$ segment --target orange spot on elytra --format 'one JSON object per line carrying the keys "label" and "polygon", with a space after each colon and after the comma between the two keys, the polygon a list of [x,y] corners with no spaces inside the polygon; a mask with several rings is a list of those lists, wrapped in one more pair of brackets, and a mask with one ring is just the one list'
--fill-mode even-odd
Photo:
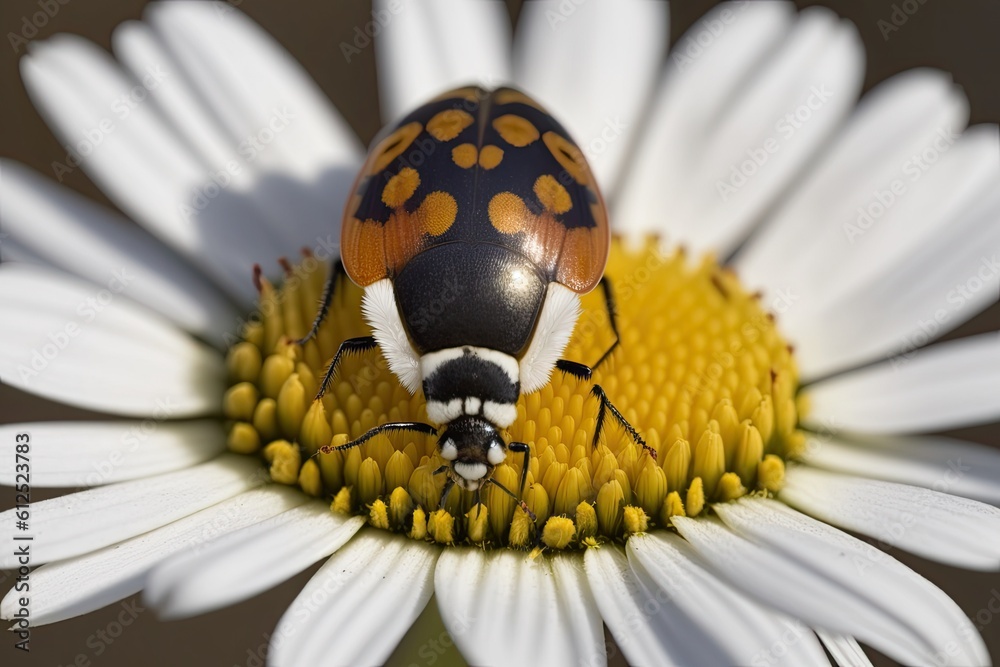
{"label": "orange spot on elytra", "polygon": [[427,124],[427,130],[433,137],[439,141],[448,141],[455,138],[466,128],[474,122],[472,115],[465,111],[458,109],[447,109],[438,113],[430,119]]}
{"label": "orange spot on elytra", "polygon": [[478,152],[475,146],[470,143],[464,143],[457,146],[452,149],[452,160],[458,166],[464,169],[470,168],[476,164],[478,156]]}
{"label": "orange spot on elytra", "polygon": [[409,167],[404,167],[387,182],[382,192],[381,199],[389,208],[397,208],[401,206],[412,197],[420,183],[420,178],[417,171]]}
{"label": "orange spot on elytra", "polygon": [[580,184],[587,184],[589,180],[589,170],[585,158],[579,148],[567,139],[552,131],[548,131],[541,137],[551,153],[565,170]]}
{"label": "orange spot on elytra", "polygon": [[445,233],[455,221],[457,214],[457,203],[453,196],[443,191],[434,191],[427,195],[416,212],[421,221],[423,230],[433,236],[439,236]]}
{"label": "orange spot on elytra", "polygon": [[479,157],[479,164],[482,168],[487,170],[492,169],[499,165],[503,158],[504,153],[502,149],[494,145],[487,145],[482,148]]}
{"label": "orange spot on elytra", "polygon": [[561,214],[569,211],[572,207],[572,200],[567,190],[552,175],[544,174],[535,181],[533,188],[534,192],[545,209],[556,214]]}
{"label": "orange spot on elytra", "polygon": [[377,145],[372,151],[372,156],[377,156],[371,163],[371,168],[367,173],[372,174],[381,172],[410,146],[423,129],[422,125],[418,122],[412,122],[397,129]]}
{"label": "orange spot on elytra", "polygon": [[525,204],[522,198],[510,192],[502,192],[495,195],[490,201],[488,207],[488,215],[492,225],[500,232],[506,234],[514,234],[522,230],[533,216]]}
{"label": "orange spot on elytra", "polygon": [[505,114],[494,119],[492,124],[503,140],[516,147],[523,147],[529,145],[539,138],[539,131],[531,122],[521,116],[510,114]]}

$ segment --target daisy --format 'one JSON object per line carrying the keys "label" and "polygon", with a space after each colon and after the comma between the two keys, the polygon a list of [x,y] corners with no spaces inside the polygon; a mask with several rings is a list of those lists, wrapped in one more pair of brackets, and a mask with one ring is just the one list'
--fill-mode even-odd
{"label": "daisy", "polygon": [[[1000,275],[992,250],[1000,245],[997,128],[967,127],[968,103],[946,75],[922,69],[884,81],[858,103],[864,60],[856,30],[827,10],[774,3],[721,4],[666,54],[667,8],[652,2],[527,2],[513,39],[501,4],[425,0],[375,3],[376,48],[385,121],[459,84],[514,84],[542,102],[575,135],[603,188],[617,234],[607,272],[618,288],[622,347],[598,378],[656,453],[655,459],[613,428],[592,448],[595,408],[587,383],[560,376],[521,401],[509,437],[532,443],[524,500],[536,521],[502,493],[453,494],[442,510],[435,438],[393,435],[347,451],[311,456],[323,445],[343,443],[380,422],[425,416],[422,398],[403,389],[378,353],[352,358],[322,401],[313,401],[318,375],[340,340],[364,332],[359,289],[342,283],[320,336],[303,347],[291,344],[311,318],[339,237],[335,222],[364,154],[357,139],[296,63],[267,35],[228,4],[158,2],[113,33],[114,59],[87,41],[63,34],[33,45],[21,65],[26,89],[68,150],[56,170],[82,168],[139,228],[16,163],[3,162],[4,259],[0,272],[0,378],[24,391],[120,417],[104,421],[18,424],[0,428],[0,456],[14,461],[16,434],[28,432],[34,486],[93,488],[31,505],[31,624],[43,625],[83,614],[140,591],[164,618],[190,616],[246,600],[326,558],[273,632],[267,661],[273,665],[383,664],[413,624],[440,620],[469,664],[607,664],[606,626],[629,664],[828,664],[867,665],[858,640],[905,664],[986,665],[991,661],[976,626],[945,593],[886,553],[844,530],[953,566],[995,572],[1000,561],[1000,455],[987,447],[921,434],[1000,418],[1000,341],[994,333],[925,346],[992,303]],[[612,340],[596,294],[590,294],[568,349],[574,358],[594,358]],[[278,257],[300,258],[276,274],[249,280],[254,263],[271,268]],[[494,475],[513,488],[522,464],[510,456]],[[0,616],[15,620],[21,604],[13,589],[0,604]],[[18,533],[10,510],[0,516],[5,544]]]}

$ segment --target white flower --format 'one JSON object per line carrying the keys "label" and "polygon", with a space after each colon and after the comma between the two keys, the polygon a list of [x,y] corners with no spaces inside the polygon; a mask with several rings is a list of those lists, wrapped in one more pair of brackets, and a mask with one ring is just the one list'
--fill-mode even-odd
{"label": "white flower", "polygon": [[[606,664],[603,621],[631,664],[827,664],[821,641],[840,665],[867,664],[855,638],[906,664],[985,665],[991,661],[973,623],[942,591],[885,553],[839,530],[843,528],[934,560],[965,568],[996,571],[1000,560],[1000,456],[992,449],[923,433],[1000,419],[1000,341],[994,333],[923,347],[992,303],[1000,275],[992,250],[1000,244],[997,128],[967,127],[968,102],[945,74],[923,70],[897,75],[857,102],[864,59],[854,27],[821,8],[797,12],[784,2],[721,5],[696,25],[660,66],[667,40],[666,4],[638,1],[526,2],[512,46],[504,7],[489,2],[377,2],[379,78],[385,121],[455,85],[514,83],[541,101],[576,136],[604,189],[618,233],[634,239],[650,231],[730,260],[745,285],[761,287],[802,372],[807,442],[778,495],[714,503],[712,516],[672,516],[673,526],[576,552],[534,558],[513,549],[444,548],[369,527],[287,487],[267,483],[258,460],[231,454],[216,414],[226,375],[222,352],[255,299],[249,269],[309,245],[320,259],[337,251],[339,211],[363,156],[359,142],[301,69],[272,39],[229,5],[176,2],[149,5],[143,21],[124,24],[112,36],[116,60],[82,39],[61,35],[33,45],[21,68],[28,92],[68,149],[64,169],[82,168],[142,230],[15,163],[3,162],[3,258],[21,260],[0,265],[0,376],[13,387],[128,419],[0,426],[1,482],[14,484],[15,434],[29,432],[33,485],[95,487],[31,506],[32,580],[31,619],[35,626],[75,617],[140,591],[165,616],[191,615],[246,599],[331,556],[286,612],[273,636],[269,662],[276,665],[381,664],[434,596],[445,625],[470,664]],[[18,531],[12,510],[0,514],[0,536],[7,545]],[[12,619],[19,601],[12,590],[0,604],[0,616]],[[18,565],[5,551],[0,568]]]}

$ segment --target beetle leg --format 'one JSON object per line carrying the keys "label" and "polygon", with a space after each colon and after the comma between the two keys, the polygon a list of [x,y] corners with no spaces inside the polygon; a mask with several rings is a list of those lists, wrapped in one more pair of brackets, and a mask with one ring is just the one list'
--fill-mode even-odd
{"label": "beetle leg", "polygon": [[581,380],[586,381],[590,380],[593,371],[590,367],[578,362],[564,359],[561,359],[556,362],[556,368],[561,371]]}
{"label": "beetle leg", "polygon": [[335,289],[337,280],[342,276],[346,275],[343,265],[340,259],[336,259],[332,264],[321,298],[320,306],[315,317],[309,332],[302,338],[295,341],[298,345],[303,346],[315,336],[326,317],[328,313]]}
{"label": "beetle leg", "polygon": [[607,277],[602,277],[599,283],[604,294],[606,307],[611,328],[615,336],[615,340],[609,348],[592,367],[593,371],[600,367],[618,347],[620,343],[620,336],[617,321],[617,309],[612,286]]}
{"label": "beetle leg", "polygon": [[344,340],[340,345],[334,357],[326,371],[317,393],[315,400],[322,398],[326,391],[334,375],[343,355],[347,354],[364,352],[379,347],[373,336],[365,336]]}
{"label": "beetle leg", "polygon": [[508,450],[519,453],[523,453],[523,460],[518,493],[519,497],[523,497],[524,487],[526,480],[530,455],[530,448],[528,444],[520,442],[513,442],[508,445]]}
{"label": "beetle leg", "polygon": [[454,479],[449,476],[446,481],[442,491],[442,493],[439,504],[439,509],[444,509],[449,494],[455,483]]}
{"label": "beetle leg", "polygon": [[432,435],[437,433],[437,429],[432,425],[420,422],[390,422],[373,427],[357,438],[339,446],[325,445],[319,448],[316,452],[329,453],[336,451],[343,451],[361,445],[377,435],[388,432],[400,432],[405,431],[422,433]]}
{"label": "beetle leg", "polygon": [[636,444],[640,445],[644,449],[656,460],[656,451],[649,446],[634,427],[628,422],[617,408],[612,404],[601,386],[595,384],[592,389],[591,393],[599,399],[600,405],[596,422],[592,446],[596,448],[605,423],[606,412],[610,412],[615,419],[626,431]]}
{"label": "beetle leg", "polygon": [[538,520],[536,516],[523,500],[519,499],[516,495],[492,477],[490,477],[485,482],[490,483],[497,487],[503,492],[515,500],[519,506],[531,519],[533,523]]}

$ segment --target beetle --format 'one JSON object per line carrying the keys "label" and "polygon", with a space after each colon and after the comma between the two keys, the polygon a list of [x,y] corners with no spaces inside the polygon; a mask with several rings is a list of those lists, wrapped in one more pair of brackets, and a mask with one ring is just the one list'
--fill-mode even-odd
{"label": "beetle", "polygon": [[[343,340],[327,369],[316,398],[321,398],[345,355],[381,348],[391,370],[411,393],[423,390],[428,420],[440,426],[419,422],[395,422],[378,425],[345,445],[321,448],[325,452],[356,447],[382,432],[409,431],[438,435],[438,453],[447,462],[435,472],[448,474],[440,505],[454,485],[476,493],[491,482],[525,506],[518,496],[492,478],[493,469],[505,460],[508,450],[524,455],[519,493],[523,492],[529,454],[527,443],[505,443],[500,431],[514,423],[518,397],[544,387],[555,368],[588,381],[593,368],[561,357],[580,315],[580,295],[602,285],[615,341],[594,367],[608,358],[619,342],[613,293],[603,274],[611,243],[606,207],[583,154],[563,127],[535,101],[517,89],[464,87],[432,99],[377,136],[357,178],[343,216],[341,258],[330,273],[313,327],[300,344],[312,339],[327,314],[336,282],[344,273],[364,290],[362,309],[373,335]],[[593,393],[601,400],[593,442],[596,447],[607,413],[655,457],[653,452],[595,383]]]}

